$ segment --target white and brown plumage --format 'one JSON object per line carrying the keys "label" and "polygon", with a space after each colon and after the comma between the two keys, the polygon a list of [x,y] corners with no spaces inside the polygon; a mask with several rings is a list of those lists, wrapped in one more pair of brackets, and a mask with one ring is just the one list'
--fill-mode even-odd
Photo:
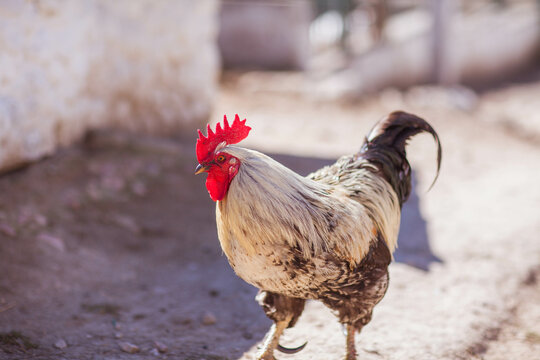
{"label": "white and brown plumage", "polygon": [[394,112],[376,125],[357,154],[342,157],[334,164],[303,177],[263,154],[233,145],[247,136],[249,128],[237,118],[231,127],[225,122],[225,129],[218,128],[215,135],[209,130],[209,138],[200,137],[197,152],[200,164],[197,172],[208,171],[207,187],[212,198],[217,201],[216,212],[219,239],[224,252],[238,276],[261,290],[257,298],[268,316],[275,322],[258,359],[273,359],[274,348],[287,351],[277,343],[284,328],[293,326],[302,312],[306,298],[319,300],[337,312],[340,322],[347,327],[347,359],[355,359],[354,334],[370,321],[373,307],[382,299],[388,286],[388,267],[397,244],[401,207],[410,194],[410,167],[406,158],[405,147],[408,138],[422,131],[432,133],[438,145],[438,166],[441,152],[438,136],[428,123],[413,115],[402,112]]}

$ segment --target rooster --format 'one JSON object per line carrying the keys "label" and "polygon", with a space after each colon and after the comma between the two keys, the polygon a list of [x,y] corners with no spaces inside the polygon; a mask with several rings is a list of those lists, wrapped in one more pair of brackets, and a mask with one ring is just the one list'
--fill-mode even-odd
{"label": "rooster", "polygon": [[371,320],[373,307],[384,297],[389,282],[388,267],[397,244],[401,210],[411,191],[411,170],[406,156],[405,147],[408,139],[421,132],[431,133],[438,147],[436,181],[441,164],[441,148],[438,135],[426,121],[414,115],[403,112],[393,112],[374,126],[358,153],[342,157],[334,164],[323,168],[305,177],[301,176],[264,154],[234,145],[248,136],[250,129],[237,115],[231,126],[224,117],[223,127],[218,123],[215,132],[208,125],[206,137],[200,130],[196,146],[198,164],[195,174],[207,173],[206,186],[210,196],[216,203],[216,215],[218,235],[221,246],[231,266],[240,278],[260,289],[256,298],[269,318],[274,321],[256,358],[262,360],[274,359],[274,350],[290,353],[300,351],[306,344],[294,349],[285,348],[279,344],[279,339],[285,329],[294,326],[303,311],[306,299],[319,300],[335,312],[346,333],[346,360],[356,359],[355,336]]}

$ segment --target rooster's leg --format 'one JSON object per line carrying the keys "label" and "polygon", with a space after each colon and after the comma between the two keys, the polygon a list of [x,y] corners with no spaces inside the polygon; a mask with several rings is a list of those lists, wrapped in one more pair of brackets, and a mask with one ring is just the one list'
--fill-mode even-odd
{"label": "rooster's leg", "polygon": [[356,330],[353,325],[351,325],[347,325],[346,330],[346,355],[345,360],[356,360],[355,336]]}
{"label": "rooster's leg", "polygon": [[274,360],[273,352],[277,348],[286,352],[293,352],[300,351],[304,345],[296,349],[287,349],[279,346],[279,340],[283,332],[286,328],[294,326],[304,308],[305,303],[305,299],[294,298],[279,294],[265,291],[260,291],[256,298],[268,317],[274,321],[274,323],[267,334],[262,348],[257,358],[259,360]]}
{"label": "rooster's leg", "polygon": [[277,346],[278,346],[279,340],[283,332],[287,328],[290,318],[283,321],[275,322],[272,326],[267,334],[262,348],[258,356],[257,355],[257,360],[275,360],[273,353]]}

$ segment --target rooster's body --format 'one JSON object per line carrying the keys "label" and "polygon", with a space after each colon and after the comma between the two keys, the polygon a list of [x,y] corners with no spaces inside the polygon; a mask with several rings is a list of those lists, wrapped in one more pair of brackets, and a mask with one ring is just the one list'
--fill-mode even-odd
{"label": "rooster's body", "polygon": [[[284,328],[293,326],[303,310],[306,298],[319,300],[337,312],[340,322],[347,327],[347,358],[355,359],[354,334],[370,321],[373,307],[382,299],[388,286],[388,266],[397,243],[401,206],[410,194],[410,167],[405,156],[405,143],[409,137],[423,131],[431,133],[439,144],[437,135],[428,123],[413,115],[397,112],[392,114],[373,129],[359,153],[341,158],[335,163],[305,177],[301,176],[261,153],[232,145],[236,142],[220,141],[210,153],[224,157],[201,163],[209,174],[207,185],[211,195],[217,201],[216,212],[219,239],[224,252],[238,276],[261,290],[258,299],[267,314],[275,322],[259,359],[273,359],[273,351]],[[218,173],[212,174],[212,165],[219,166]],[[222,189],[220,181],[228,184]],[[440,144],[438,161],[440,165]]]}

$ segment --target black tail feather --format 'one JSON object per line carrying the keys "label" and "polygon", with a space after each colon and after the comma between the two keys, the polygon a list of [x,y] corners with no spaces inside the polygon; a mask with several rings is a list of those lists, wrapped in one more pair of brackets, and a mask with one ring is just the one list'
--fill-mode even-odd
{"label": "black tail feather", "polygon": [[363,157],[378,165],[383,175],[393,187],[397,194],[402,205],[408,198],[411,190],[410,169],[410,165],[407,160],[405,148],[407,144],[407,140],[419,133],[424,132],[430,133],[433,137],[437,145],[437,172],[430,189],[434,184],[438,177],[440,169],[442,152],[439,137],[431,125],[421,118],[414,115],[401,111],[397,111],[392,113],[382,120],[378,122],[370,132],[360,152]]}

